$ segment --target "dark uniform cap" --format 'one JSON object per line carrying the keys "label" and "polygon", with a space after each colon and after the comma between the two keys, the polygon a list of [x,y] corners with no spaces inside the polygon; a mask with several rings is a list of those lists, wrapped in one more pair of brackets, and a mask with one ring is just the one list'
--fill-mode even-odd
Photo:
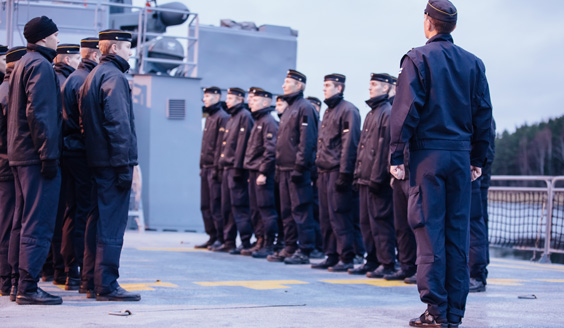
{"label": "dark uniform cap", "polygon": [[321,107],[322,103],[321,102],[318,98],[314,97],[307,97],[306,99],[310,101],[312,103],[320,107]]}
{"label": "dark uniform cap", "polygon": [[272,100],[272,93],[269,92],[261,88],[255,88],[252,92],[253,95],[259,97],[271,98]]}
{"label": "dark uniform cap", "polygon": [[244,90],[240,88],[235,87],[233,88],[229,88],[227,93],[230,94],[238,96],[243,97],[245,96],[245,92]]}
{"label": "dark uniform cap", "polygon": [[300,82],[306,83],[307,78],[306,77],[304,74],[295,70],[290,69],[287,73],[287,78],[291,78],[296,80]]}
{"label": "dark uniform cap", "polygon": [[123,41],[131,42],[132,40],[132,35],[130,32],[119,30],[112,29],[108,29],[99,32],[99,40]]}
{"label": "dark uniform cap", "polygon": [[254,91],[257,90],[265,90],[259,87],[251,87],[248,89],[248,93],[250,94],[254,94]]}
{"label": "dark uniform cap", "polygon": [[45,16],[36,17],[27,22],[24,28],[24,36],[29,43],[34,43],[51,35],[58,31],[56,24],[49,18]]}
{"label": "dark uniform cap", "polygon": [[0,55],[6,55],[6,54],[8,51],[8,47],[3,45],[0,45]]}
{"label": "dark uniform cap", "polygon": [[99,47],[99,39],[95,37],[88,37],[81,40],[81,45],[80,43],[81,48],[87,48],[98,49]]}
{"label": "dark uniform cap", "polygon": [[425,10],[426,14],[435,19],[447,22],[457,22],[457,10],[455,6],[451,2],[447,0],[429,0]]}
{"label": "dark uniform cap", "polygon": [[213,94],[217,94],[221,95],[221,89],[219,87],[211,86],[213,87],[204,88],[204,94],[206,93]]}
{"label": "dark uniform cap", "polygon": [[390,76],[392,80],[392,84],[395,85],[397,84],[397,77],[393,76]]}
{"label": "dark uniform cap", "polygon": [[80,52],[80,45],[76,44],[61,44],[57,46],[57,54],[79,54]]}
{"label": "dark uniform cap", "polygon": [[283,95],[279,95],[276,97],[276,101],[280,100],[284,100],[285,102],[284,96]]}
{"label": "dark uniform cap", "polygon": [[324,81],[331,81],[336,82],[345,83],[346,77],[345,75],[340,74],[336,73],[332,73],[332,74],[327,75],[324,77]]}
{"label": "dark uniform cap", "polygon": [[9,49],[6,54],[6,62],[8,63],[15,62],[17,61],[27,53],[27,49],[26,47],[18,46],[19,47],[14,47]]}
{"label": "dark uniform cap", "polygon": [[379,81],[391,84],[394,84],[394,78],[390,75],[386,73],[371,73],[371,80],[375,81]]}

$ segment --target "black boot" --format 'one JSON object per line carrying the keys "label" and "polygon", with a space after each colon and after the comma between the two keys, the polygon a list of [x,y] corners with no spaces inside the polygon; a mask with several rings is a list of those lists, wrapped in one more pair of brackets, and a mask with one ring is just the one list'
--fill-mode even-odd
{"label": "black boot", "polygon": [[241,255],[248,256],[252,256],[253,253],[258,251],[262,249],[264,246],[265,242],[263,237],[258,237],[258,238],[254,246],[247,249],[245,249],[241,251]]}
{"label": "black boot", "polygon": [[18,292],[16,299],[16,303],[20,305],[58,305],[64,303],[61,297],[50,294],[42,290],[41,288],[37,287],[36,291],[30,292]]}
{"label": "black boot", "polygon": [[129,292],[124,289],[120,286],[118,286],[117,289],[109,293],[105,294],[100,294],[96,295],[96,301],[120,301],[124,302],[135,301],[140,301],[141,297],[140,294]]}
{"label": "black boot", "polygon": [[332,266],[336,265],[339,261],[337,257],[332,256],[328,256],[325,260],[321,262],[316,264],[312,264],[311,267],[313,269],[327,269]]}
{"label": "black boot", "polygon": [[350,269],[348,271],[349,274],[360,275],[364,275],[368,272],[375,271],[378,266],[378,265],[371,262],[367,262],[363,264],[356,268]]}

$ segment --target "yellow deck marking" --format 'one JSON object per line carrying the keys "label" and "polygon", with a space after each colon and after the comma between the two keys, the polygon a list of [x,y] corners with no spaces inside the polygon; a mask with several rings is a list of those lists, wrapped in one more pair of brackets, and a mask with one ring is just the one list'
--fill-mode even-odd
{"label": "yellow deck marking", "polygon": [[293,280],[272,280],[270,281],[231,281],[209,282],[195,282],[195,284],[212,287],[221,286],[237,286],[244,287],[257,290],[282,289],[291,287],[285,285],[300,284],[308,284],[308,282]]}
{"label": "yellow deck marking", "polygon": [[534,280],[545,282],[562,283],[564,283],[564,279],[536,279]]}
{"label": "yellow deck marking", "polygon": [[492,285],[509,286],[518,286],[523,285],[522,282],[526,280],[516,279],[487,279],[487,283]]}
{"label": "yellow deck marking", "polygon": [[351,280],[320,280],[323,282],[334,284],[362,284],[383,287],[390,287],[405,286],[409,285],[401,281],[390,281],[382,279],[355,279]]}
{"label": "yellow deck marking", "polygon": [[149,247],[146,247],[142,248],[137,248],[138,250],[147,251],[160,251],[179,252],[194,252],[205,251],[209,252],[210,251],[206,249],[186,248],[159,248]]}
{"label": "yellow deck marking", "polygon": [[[161,287],[174,288],[179,286],[171,283],[161,282],[153,282],[151,283],[120,283],[120,286],[129,291],[139,291],[153,290],[155,289],[151,287]],[[59,288],[64,290],[65,285],[55,285]]]}

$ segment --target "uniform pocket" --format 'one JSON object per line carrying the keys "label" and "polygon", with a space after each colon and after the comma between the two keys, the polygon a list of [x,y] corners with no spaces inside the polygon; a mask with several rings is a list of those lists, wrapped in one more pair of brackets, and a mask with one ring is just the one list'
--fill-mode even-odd
{"label": "uniform pocket", "polygon": [[425,220],[423,212],[421,191],[419,186],[409,188],[408,211],[408,223],[412,229],[416,229],[425,226]]}
{"label": "uniform pocket", "polygon": [[249,202],[248,187],[246,180],[241,182],[234,181],[231,175],[228,182],[229,184],[231,203],[234,206],[248,206]]}
{"label": "uniform pocket", "polygon": [[274,189],[270,188],[269,184],[265,184],[267,185],[256,186],[255,191],[256,189],[256,198],[257,206],[260,207],[267,207],[274,206]]}

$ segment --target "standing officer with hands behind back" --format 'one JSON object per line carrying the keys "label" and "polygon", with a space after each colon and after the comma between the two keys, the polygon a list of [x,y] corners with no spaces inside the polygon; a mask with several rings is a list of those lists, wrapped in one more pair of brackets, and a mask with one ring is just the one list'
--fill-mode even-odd
{"label": "standing officer with hands behind back", "polygon": [[422,302],[427,303],[427,309],[421,316],[410,321],[410,326],[421,327],[458,327],[464,314],[469,285],[468,255],[471,182],[480,176],[482,167],[486,161],[491,125],[492,109],[484,65],[480,59],[454,44],[450,33],[456,28],[457,10],[451,2],[446,0],[430,0],[425,10],[424,27],[425,36],[429,39],[426,45],[413,49],[402,58],[396,96],[391,115],[391,172],[398,180],[404,177],[404,147],[409,141],[410,151],[410,211],[408,219],[416,237],[417,247],[417,284]]}

